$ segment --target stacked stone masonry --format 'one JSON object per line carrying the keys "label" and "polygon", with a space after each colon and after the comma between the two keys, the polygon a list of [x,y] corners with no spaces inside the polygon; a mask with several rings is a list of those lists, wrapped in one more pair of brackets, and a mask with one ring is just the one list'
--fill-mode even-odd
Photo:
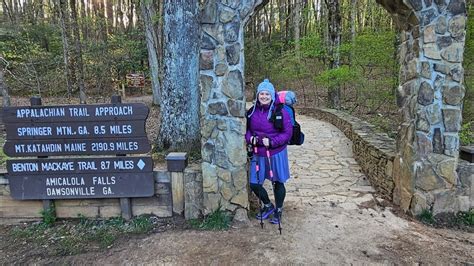
{"label": "stacked stone masonry", "polygon": [[234,211],[248,208],[248,201],[246,159],[244,137],[246,128],[245,119],[244,70],[244,56],[243,52],[244,42],[244,26],[262,0],[207,0],[202,11],[201,18],[202,31],[201,36],[200,69],[201,107],[202,165],[203,203],[205,215],[220,207],[225,210]]}
{"label": "stacked stone masonry", "polygon": [[435,1],[417,0],[376,0],[392,14],[401,30],[400,41],[400,83],[397,93],[397,102],[402,120],[396,144],[397,150],[393,166],[395,186],[393,200],[404,210],[416,215],[425,209],[437,212],[455,212],[472,208],[472,201],[466,205],[466,194],[461,192],[461,180],[456,172],[459,150],[459,134],[463,100],[465,93],[463,82],[463,74],[464,70],[462,66],[465,37],[466,15],[466,0],[439,0]]}

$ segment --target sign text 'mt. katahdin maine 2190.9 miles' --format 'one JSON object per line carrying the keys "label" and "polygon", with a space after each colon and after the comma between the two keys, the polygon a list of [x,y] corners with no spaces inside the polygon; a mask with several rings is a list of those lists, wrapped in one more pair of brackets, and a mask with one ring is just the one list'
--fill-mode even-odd
{"label": "sign text 'mt. katahdin maine 2190.9 miles'", "polygon": [[[11,107],[3,108],[3,119],[7,133],[4,153],[12,157],[33,157],[75,155],[121,155],[147,153],[151,148],[145,130],[145,122],[148,115],[148,107],[140,103],[118,103],[114,104],[86,105]],[[12,197],[19,200],[32,199],[103,198],[146,197],[154,195],[153,163],[150,157],[127,157],[38,158],[32,159],[16,159],[7,161],[8,178]]]}

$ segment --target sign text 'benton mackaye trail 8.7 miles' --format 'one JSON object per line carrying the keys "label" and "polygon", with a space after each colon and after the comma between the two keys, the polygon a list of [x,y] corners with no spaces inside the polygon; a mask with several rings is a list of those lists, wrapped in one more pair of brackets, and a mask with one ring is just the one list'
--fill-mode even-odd
{"label": "sign text 'benton mackaye trail 8.7 miles'", "polygon": [[[149,111],[147,106],[141,103],[116,103],[112,104],[86,105],[6,107],[2,109],[2,118],[7,132],[6,141],[3,148],[6,155],[13,157],[34,157],[80,155],[119,155],[148,153],[151,148],[145,130],[145,122]],[[41,158],[8,160],[7,165],[10,193],[13,198],[22,200],[35,199],[103,198],[148,197],[154,195],[153,160],[149,157],[121,156],[119,157]]]}

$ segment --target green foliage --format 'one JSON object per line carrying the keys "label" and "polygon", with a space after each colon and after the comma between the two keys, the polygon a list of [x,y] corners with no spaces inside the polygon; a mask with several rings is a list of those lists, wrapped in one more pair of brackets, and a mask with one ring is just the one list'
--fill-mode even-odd
{"label": "green foliage", "polygon": [[339,88],[344,86],[345,84],[354,82],[360,78],[360,76],[357,70],[352,69],[348,66],[341,66],[341,67],[324,71],[319,75],[315,77],[315,82],[320,85],[322,85],[327,88]]}
{"label": "green foliage", "polygon": [[119,236],[127,233],[138,234],[142,234],[149,233],[153,228],[153,224],[148,216],[138,216],[127,222],[121,217],[117,217],[105,220],[92,220],[82,217],[80,219],[80,225],[87,234],[88,241],[94,242],[98,243],[101,248],[103,248],[111,246]]}
{"label": "green foliage", "polygon": [[4,41],[0,42],[0,54],[8,63],[8,69],[16,76],[6,75],[5,77],[11,93],[14,94],[18,92],[28,95],[37,95],[49,89],[45,84],[50,84],[51,87],[56,88],[60,87],[62,81],[58,66],[60,66],[62,53],[61,49],[62,45],[59,31],[55,26],[48,24],[41,24],[39,25],[32,25],[21,28],[17,31],[10,31]]}
{"label": "green foliage", "polygon": [[326,50],[323,42],[319,36],[315,34],[310,34],[312,35],[304,36],[300,41],[300,47],[302,56],[308,58],[315,58],[322,59],[325,55],[326,57]]}
{"label": "green foliage", "polygon": [[431,224],[430,225],[435,223],[435,220],[431,211],[427,209],[423,209],[421,213],[416,217],[422,222],[427,224]]}
{"label": "green foliage", "polygon": [[269,76],[270,70],[272,65],[279,57],[279,45],[277,45],[281,43],[276,41],[274,45],[260,41],[254,41],[250,42],[245,42],[246,64],[246,71],[258,79]]}
{"label": "green foliage", "polygon": [[470,209],[470,210],[466,212],[462,211],[455,213],[443,213],[433,216],[433,214],[430,210],[424,209],[421,214],[417,216],[418,220],[426,224],[432,225],[438,227],[461,228],[470,227],[474,226],[474,209]]}
{"label": "green foliage", "polygon": [[154,226],[150,217],[146,216],[138,216],[127,222],[123,218],[119,217],[103,220],[90,219],[80,214],[78,216],[78,223],[71,222],[53,223],[48,224],[44,222],[21,227],[19,226],[10,231],[10,236],[16,239],[22,239],[25,241],[36,243],[40,246],[46,245],[51,247],[47,250],[55,255],[72,255],[84,252],[92,247],[96,249],[102,249],[111,247],[118,238],[132,234],[145,234],[151,232]]}
{"label": "green foliage", "polygon": [[463,124],[459,133],[459,134],[461,145],[469,145],[474,143],[474,121],[473,121]]}
{"label": "green foliage", "polygon": [[[8,31],[0,43],[0,56],[3,56],[8,63],[8,69],[13,75],[6,74],[5,78],[12,95],[24,95],[29,96],[34,95],[49,96],[66,95],[66,78],[64,71],[63,47],[60,26],[50,23],[39,23],[35,25],[24,24],[17,29]],[[125,79],[125,75],[131,72],[148,72],[146,43],[144,38],[143,29],[138,27],[125,32],[117,31],[116,33],[107,35],[106,39],[96,38],[98,36],[82,36],[82,45],[85,85],[89,96],[96,94],[101,95],[111,90]],[[89,18],[82,18],[80,22],[86,24],[90,31],[100,32],[100,22],[93,21]],[[69,43],[70,55],[71,59],[75,52],[74,42]]]}
{"label": "green foliage", "polygon": [[383,133],[387,133],[388,137],[395,139],[396,138],[396,134],[394,130],[393,129],[393,125],[390,120],[385,117],[381,115],[375,115],[375,116],[368,118],[368,122],[376,127],[376,130]]}
{"label": "green foliage", "polygon": [[52,206],[46,210],[42,210],[41,212],[42,220],[43,224],[50,227],[53,226],[56,221],[57,217],[56,216],[56,212],[54,206]]}
{"label": "green foliage", "polygon": [[[355,43],[352,48],[354,55],[352,59],[353,64],[363,68],[366,73],[374,68],[388,69],[386,70],[392,69],[397,64],[396,57],[396,52],[397,44],[396,33],[392,31],[380,32],[375,32],[369,31],[367,32],[359,33],[356,38]],[[367,77],[369,80],[371,72],[369,72]]]}
{"label": "green foliage", "polygon": [[202,230],[225,230],[229,228],[230,226],[231,218],[228,213],[224,211],[219,207],[219,208],[204,218],[203,220],[195,219],[188,221],[188,222],[192,228]]}
{"label": "green foliage", "polygon": [[150,220],[149,217],[143,216],[138,216],[133,219],[130,226],[131,228],[130,232],[138,234],[141,234],[150,232],[153,226],[153,225]]}
{"label": "green foliage", "polygon": [[272,81],[278,82],[279,83],[283,83],[306,78],[310,77],[310,73],[306,67],[302,64],[301,59],[297,57],[294,51],[288,51],[283,54],[278,60],[271,64],[269,71],[269,77],[272,77]]}
{"label": "green foliage", "polygon": [[474,209],[472,209],[467,212],[460,212],[456,215],[458,219],[459,223],[468,226],[474,226]]}
{"label": "green foliage", "polygon": [[36,238],[44,234],[45,230],[49,227],[45,226],[43,223],[39,223],[26,227],[27,228],[16,227],[9,233],[16,238]]}

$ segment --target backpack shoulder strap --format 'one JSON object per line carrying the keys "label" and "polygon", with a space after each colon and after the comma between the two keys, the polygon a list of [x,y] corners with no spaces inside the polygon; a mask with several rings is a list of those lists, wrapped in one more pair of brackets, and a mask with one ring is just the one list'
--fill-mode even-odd
{"label": "backpack shoulder strap", "polygon": [[294,108],[290,105],[285,105],[284,107],[290,116],[290,118],[293,126],[294,124],[295,126],[296,121],[295,112]]}
{"label": "backpack shoulder strap", "polygon": [[254,107],[253,105],[252,107],[250,107],[246,112],[246,116],[245,114],[246,120],[246,129],[248,130],[250,127],[250,119],[249,115],[250,115]]}
{"label": "backpack shoulder strap", "polygon": [[254,107],[254,105],[250,107],[246,112],[246,117],[249,118],[248,116],[250,115]]}

